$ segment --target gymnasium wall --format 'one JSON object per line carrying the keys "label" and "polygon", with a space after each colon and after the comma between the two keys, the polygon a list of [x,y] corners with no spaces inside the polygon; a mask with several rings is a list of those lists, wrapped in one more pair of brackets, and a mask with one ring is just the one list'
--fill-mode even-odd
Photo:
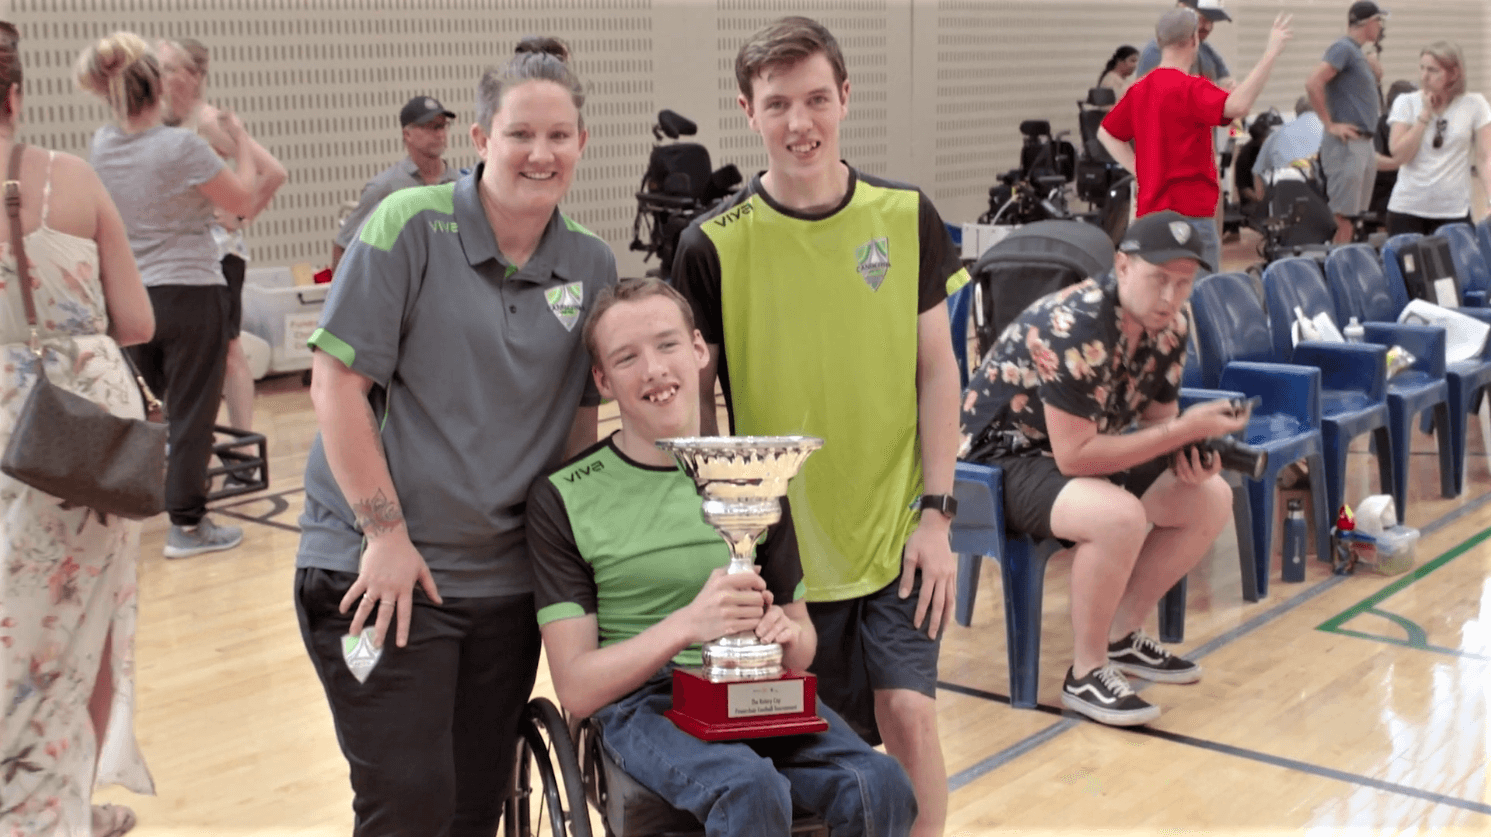
{"label": "gymnasium wall", "polygon": [[[208,99],[241,113],[250,131],[286,165],[291,178],[249,233],[253,256],[259,264],[327,263],[338,204],[356,198],[368,178],[403,155],[396,112],[414,94],[434,95],[470,125],[474,85],[485,67],[504,60],[519,36],[540,32],[568,39],[591,92],[585,115],[592,136],[564,209],[616,247],[625,274],[641,272],[640,260],[628,252],[636,189],[653,139],[648,131],[656,110],[669,107],[694,119],[717,164],[734,161],[747,174],[764,167],[765,155],[738,108],[731,67],[740,41],[763,24],[783,14],[807,14],[826,22],[845,48],[851,79],[850,115],[842,131],[846,159],[869,171],[922,185],[949,221],[971,220],[983,210],[988,186],[1018,160],[1020,119],[1047,118],[1058,130],[1076,130],[1076,102],[1095,81],[1103,63],[1119,43],[1145,44],[1164,0],[800,0],[205,0],[0,0],[0,10],[21,28],[26,76],[22,140],[85,155],[90,136],[108,115],[100,102],[74,88],[71,67],[84,45],[118,28],[133,29],[148,39],[195,37],[213,52]],[[1275,12],[1293,11],[1296,33],[1258,104],[1289,109],[1329,42],[1344,32],[1346,3],[1233,0],[1226,5],[1236,22],[1218,24],[1211,40],[1241,78],[1262,50]],[[1382,0],[1392,13],[1385,48],[1386,79],[1417,78],[1417,49],[1438,38],[1457,40],[1466,51],[1473,89],[1490,90],[1491,15],[1482,0]],[[452,129],[449,159],[460,167],[476,163],[466,131]]]}

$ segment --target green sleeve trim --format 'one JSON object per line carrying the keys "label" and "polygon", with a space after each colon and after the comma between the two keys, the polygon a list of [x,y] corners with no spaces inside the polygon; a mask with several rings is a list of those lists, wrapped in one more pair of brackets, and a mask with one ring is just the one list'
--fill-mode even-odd
{"label": "green sleeve trim", "polygon": [[581,605],[571,602],[561,602],[541,608],[537,614],[537,621],[540,626],[564,619],[581,617],[586,615]]}
{"label": "green sleeve trim", "polygon": [[561,212],[561,216],[568,230],[599,238],[597,235]]}
{"label": "green sleeve trim", "polygon": [[355,349],[334,335],[322,328],[317,328],[307,340],[307,346],[317,348],[336,358],[344,364],[348,369],[352,369],[355,361]]}
{"label": "green sleeve trim", "polygon": [[422,212],[433,211],[452,216],[450,221],[444,222],[448,228],[445,232],[455,232],[453,197],[454,182],[437,185],[404,189],[395,192],[384,199],[377,207],[362,227],[359,237],[363,243],[385,252],[391,250],[399,235],[412,218]]}
{"label": "green sleeve trim", "polygon": [[793,592],[792,599],[793,602],[799,601],[805,598],[807,590],[805,580],[800,580]]}
{"label": "green sleeve trim", "polygon": [[946,280],[946,292],[948,296],[951,296],[968,284],[971,280],[966,268],[961,268]]}

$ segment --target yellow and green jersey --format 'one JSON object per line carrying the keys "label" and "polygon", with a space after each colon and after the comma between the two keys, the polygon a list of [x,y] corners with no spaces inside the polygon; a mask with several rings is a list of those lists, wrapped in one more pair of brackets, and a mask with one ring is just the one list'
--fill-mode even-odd
{"label": "yellow and green jersey", "polygon": [[762,190],[759,174],[738,194],[686,229],[673,268],[675,284],[689,297],[705,341],[720,348],[719,372],[731,413],[733,432],[742,435],[806,434],[824,438],[825,446],[809,458],[789,489],[809,601],[835,601],[863,596],[882,588],[899,574],[903,546],[919,517],[911,507],[922,492],[916,377],[919,315],[938,306],[968,279],[942,221],[928,199],[917,188],[859,174],[851,168],[848,192],[839,207],[810,216],[781,206]]}

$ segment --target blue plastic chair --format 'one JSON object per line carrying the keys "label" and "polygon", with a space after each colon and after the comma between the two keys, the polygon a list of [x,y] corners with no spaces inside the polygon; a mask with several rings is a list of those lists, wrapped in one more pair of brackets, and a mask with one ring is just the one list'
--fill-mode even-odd
{"label": "blue plastic chair", "polygon": [[1432,237],[1443,238],[1448,242],[1460,288],[1462,305],[1470,309],[1483,309],[1488,307],[1488,293],[1491,289],[1491,269],[1477,241],[1475,228],[1464,222],[1443,225],[1436,230]]}
{"label": "blue plastic chair", "polygon": [[1463,453],[1463,435],[1458,449],[1450,430],[1443,329],[1392,322],[1397,312],[1386,312],[1393,303],[1388,289],[1360,264],[1362,248],[1352,244],[1335,250],[1328,259],[1336,259],[1335,299],[1326,286],[1318,264],[1311,259],[1289,258],[1273,263],[1264,273],[1269,318],[1273,325],[1274,359],[1288,360],[1293,354],[1289,326],[1294,320],[1296,306],[1309,318],[1325,311],[1339,325],[1336,297],[1342,301],[1339,309],[1363,322],[1365,342],[1385,346],[1400,345],[1415,356],[1415,365],[1387,380],[1388,427],[1391,438],[1392,492],[1400,520],[1406,515],[1412,420],[1423,411],[1433,408],[1439,449],[1442,494],[1454,497],[1453,463],[1457,450]]}
{"label": "blue plastic chair", "polygon": [[[1358,299],[1373,304],[1384,320],[1395,321],[1407,299],[1406,287],[1402,284],[1397,252],[1404,242],[1413,240],[1415,233],[1389,239],[1381,264],[1367,245],[1350,245],[1335,251],[1327,261],[1327,272],[1331,279],[1332,294],[1339,298],[1337,306],[1338,313]],[[1481,356],[1446,364],[1445,371],[1447,389],[1449,436],[1454,445],[1453,469],[1453,497],[1464,490],[1466,440],[1469,414],[1478,411],[1480,396],[1491,383],[1491,352],[1483,350]],[[1491,308],[1461,307],[1461,313],[1491,323]],[[1470,269],[1484,268],[1474,253],[1466,251],[1456,258],[1472,262]],[[1392,307],[1382,307],[1383,299],[1392,300]],[[1464,240],[1458,246],[1451,240],[1451,250],[1465,246]],[[1464,297],[1469,301],[1477,298],[1473,293]],[[1367,290],[1375,282],[1379,290]],[[1450,236],[1460,237],[1460,233],[1451,231]],[[1426,420],[1423,427],[1426,432],[1430,429]],[[1354,308],[1350,313],[1363,317]],[[1390,273],[1386,267],[1390,263],[1394,266]],[[1363,307],[1362,312],[1375,310]]]}
{"label": "blue plastic chair", "polygon": [[[1037,704],[1044,582],[1048,559],[1060,549],[1057,541],[1043,541],[1039,545],[1029,536],[1006,532],[1002,496],[1002,468],[959,461],[956,467],[955,495],[960,510],[951,527],[951,545],[958,558],[957,591],[955,606],[955,621],[967,628],[971,623],[983,558],[992,558],[1000,564],[1003,591],[1011,705],[1016,708],[1034,708]],[[1186,592],[1186,579],[1181,579],[1163,598],[1159,607],[1160,638],[1166,642],[1183,642]]]}
{"label": "blue plastic chair", "polygon": [[947,301],[954,355],[959,369],[960,377],[960,388],[966,390],[969,382],[970,370],[967,356],[968,334],[970,319],[972,294],[975,283],[970,282],[948,297]]}
{"label": "blue plastic chair", "polygon": [[1488,215],[1475,225],[1476,237],[1484,259],[1491,265],[1491,215]]}
{"label": "blue plastic chair", "polygon": [[[1307,342],[1294,347],[1290,362],[1321,369],[1321,417],[1326,503],[1317,512],[1317,526],[1323,521],[1328,528],[1343,499],[1347,452],[1352,438],[1371,430],[1377,446],[1380,484],[1385,492],[1393,486],[1391,448],[1386,397],[1386,348],[1374,345]],[[1252,289],[1252,282],[1245,274],[1231,273],[1209,277],[1197,285],[1192,296],[1202,357],[1202,381],[1217,386],[1227,365],[1234,361],[1270,362],[1275,358],[1270,320]],[[1258,558],[1266,562],[1268,555],[1266,549]],[[1329,561],[1329,552],[1317,556]],[[1304,580],[1301,575],[1287,580]]]}

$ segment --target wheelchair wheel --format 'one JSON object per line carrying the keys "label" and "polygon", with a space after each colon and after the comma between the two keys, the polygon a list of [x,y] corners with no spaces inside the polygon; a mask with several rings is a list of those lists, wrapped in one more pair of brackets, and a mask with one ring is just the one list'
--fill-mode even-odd
{"label": "wheelchair wheel", "polygon": [[504,804],[502,833],[507,837],[591,837],[591,830],[577,754],[565,719],[550,700],[540,697],[530,701],[520,726],[516,752],[517,757],[510,794]]}

